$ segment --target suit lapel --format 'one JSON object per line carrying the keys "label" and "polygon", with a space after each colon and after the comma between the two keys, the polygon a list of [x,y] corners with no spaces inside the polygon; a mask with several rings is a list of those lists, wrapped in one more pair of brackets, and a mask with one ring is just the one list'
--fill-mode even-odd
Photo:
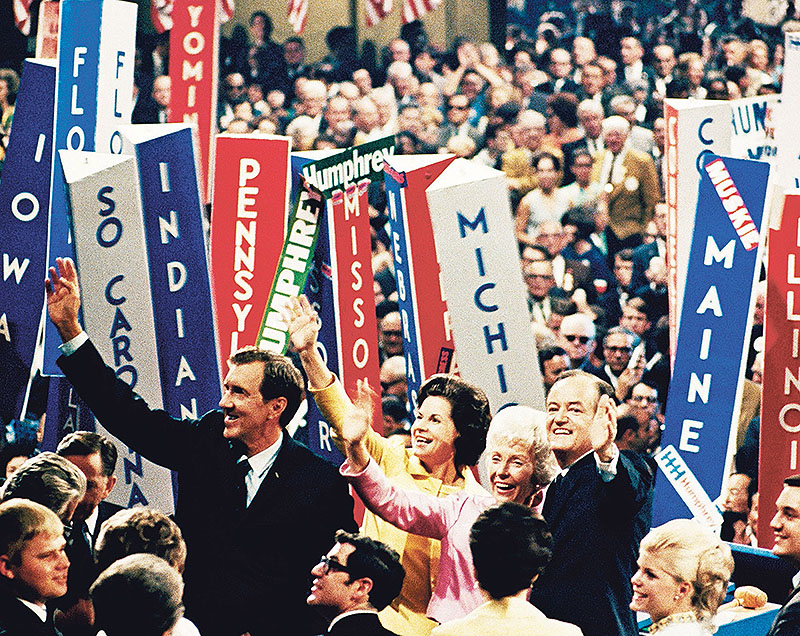
{"label": "suit lapel", "polygon": [[585,466],[588,461],[594,463],[594,458],[592,453],[572,465],[566,475],[563,476],[558,483],[553,483],[548,490],[543,511],[543,515],[551,527],[552,527],[560,515],[565,505],[571,498],[573,494],[579,485],[581,473],[585,470]]}
{"label": "suit lapel", "polygon": [[263,508],[280,489],[280,485],[292,471],[295,464],[294,459],[294,455],[296,451],[296,444],[289,434],[284,430],[283,442],[276,458],[274,462],[260,486],[250,505],[246,510],[245,515],[246,517],[252,509]]}

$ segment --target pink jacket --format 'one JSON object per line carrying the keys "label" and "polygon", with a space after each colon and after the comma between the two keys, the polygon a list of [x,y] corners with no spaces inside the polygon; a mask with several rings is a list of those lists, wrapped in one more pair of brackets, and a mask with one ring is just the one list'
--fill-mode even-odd
{"label": "pink jacket", "polygon": [[368,508],[377,515],[401,529],[414,534],[441,540],[441,554],[436,582],[427,611],[427,616],[441,623],[463,617],[488,600],[476,582],[469,543],[469,534],[473,524],[482,511],[497,503],[491,494],[471,494],[460,491],[441,498],[417,491],[398,488],[389,481],[374,460],[370,459],[365,469],[359,473],[353,472],[346,461],[339,470],[351,483]]}

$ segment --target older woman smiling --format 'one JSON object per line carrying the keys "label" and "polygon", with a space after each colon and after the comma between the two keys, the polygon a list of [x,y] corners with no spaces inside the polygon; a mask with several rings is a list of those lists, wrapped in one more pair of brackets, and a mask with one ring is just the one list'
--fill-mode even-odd
{"label": "older woman smiling", "polygon": [[373,395],[365,382],[359,380],[355,404],[344,421],[341,429],[347,460],[340,468],[370,510],[385,520],[408,532],[441,540],[442,547],[438,578],[428,607],[427,616],[440,623],[461,618],[486,601],[476,582],[469,545],[470,529],[480,513],[498,502],[509,501],[529,505],[541,500],[540,494],[544,485],[548,484],[558,469],[547,439],[544,414],[523,406],[507,407],[496,415],[489,428],[485,458],[492,494],[471,494],[461,491],[442,498],[410,489],[398,488],[385,476],[376,462],[371,459],[364,440],[370,428]]}

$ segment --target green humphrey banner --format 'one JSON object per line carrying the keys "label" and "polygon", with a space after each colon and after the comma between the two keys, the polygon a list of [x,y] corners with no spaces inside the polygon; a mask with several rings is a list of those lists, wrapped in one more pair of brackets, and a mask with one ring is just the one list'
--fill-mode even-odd
{"label": "green humphrey banner", "polygon": [[275,276],[273,280],[257,340],[257,346],[262,349],[284,354],[289,345],[287,327],[280,312],[290,297],[300,294],[305,286],[316,245],[320,224],[320,215],[327,199],[336,193],[353,187],[358,183],[368,181],[374,182],[383,180],[384,159],[393,155],[395,146],[394,137],[389,136],[351,148],[306,165],[302,171],[301,186],[298,191]]}

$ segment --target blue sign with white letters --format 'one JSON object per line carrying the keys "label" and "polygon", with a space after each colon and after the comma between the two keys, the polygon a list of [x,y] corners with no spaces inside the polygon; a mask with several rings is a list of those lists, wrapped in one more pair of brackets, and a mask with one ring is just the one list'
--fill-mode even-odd
{"label": "blue sign with white letters", "polygon": [[[69,208],[62,166],[54,152],[62,149],[119,153],[122,148],[117,126],[130,123],[134,58],[135,51],[136,5],[118,0],[62,0],[60,11],[58,59],[56,82],[56,110],[54,120],[53,154],[48,249],[48,262],[54,265],[56,257],[75,257],[70,231]],[[60,340],[54,326],[47,321],[45,328],[44,374],[61,375],[55,362],[59,353],[57,346]]]}
{"label": "blue sign with white letters", "polygon": [[55,66],[45,61],[25,60],[15,108],[14,122],[0,185],[0,251],[2,255],[2,275],[0,279],[0,387],[0,422],[23,416],[29,378],[44,305],[43,281],[46,274],[46,258],[55,81]]}
{"label": "blue sign with white letters", "polygon": [[220,399],[220,380],[203,218],[204,211],[198,187],[196,152],[191,128],[187,126],[180,130],[135,144],[139,171],[155,325],[164,409],[173,416],[198,419],[205,412],[217,407]]}
{"label": "blue sign with white letters", "polygon": [[[748,327],[764,212],[769,167],[766,163],[707,154],[704,158],[687,279],[692,282],[686,286],[673,374],[668,395],[666,427],[661,442],[662,447],[673,445],[712,501],[720,494],[728,455],[735,443],[735,423],[744,363],[743,351],[748,339]],[[671,519],[693,516],[670,480],[662,478],[656,481],[653,515],[654,527]]]}

